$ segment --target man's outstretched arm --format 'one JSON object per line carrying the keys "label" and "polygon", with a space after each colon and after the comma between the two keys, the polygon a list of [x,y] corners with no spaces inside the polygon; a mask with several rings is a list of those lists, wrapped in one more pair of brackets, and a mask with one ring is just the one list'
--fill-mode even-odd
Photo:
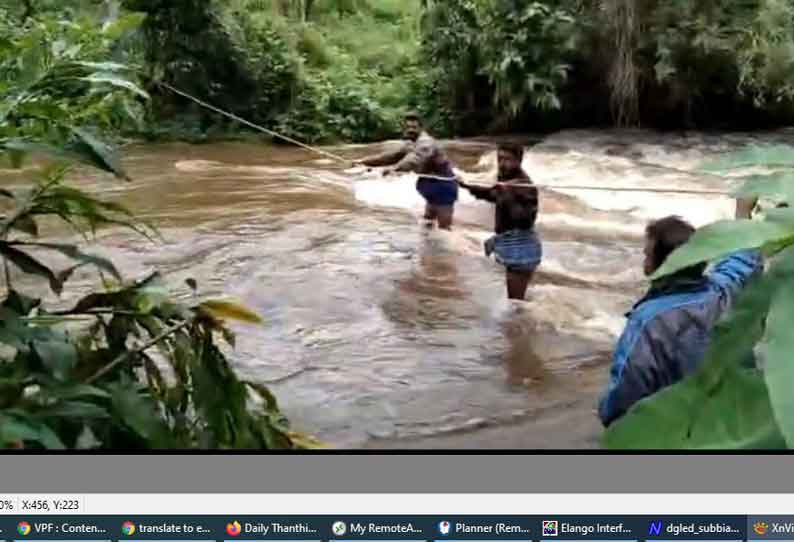
{"label": "man's outstretched arm", "polygon": [[370,167],[380,167],[393,165],[398,163],[405,158],[408,153],[408,150],[404,144],[399,149],[389,150],[382,153],[367,157],[355,162],[359,164]]}

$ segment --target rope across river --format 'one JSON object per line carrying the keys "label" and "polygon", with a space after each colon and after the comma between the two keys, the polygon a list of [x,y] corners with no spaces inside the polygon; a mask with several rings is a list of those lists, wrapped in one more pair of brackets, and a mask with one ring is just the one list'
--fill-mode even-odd
{"label": "rope across river", "polygon": [[[304,143],[244,119],[232,113],[228,112],[159,80],[158,85],[203,107],[263,133],[283,140],[297,146],[315,153],[340,162],[349,166],[355,162],[344,157]],[[732,196],[731,192],[711,190],[703,190],[647,187],[616,187],[573,185],[548,185],[534,183],[535,187],[559,190],[571,190],[594,191],[655,193]],[[421,174],[423,178],[452,182],[457,182],[457,177],[445,177]]]}

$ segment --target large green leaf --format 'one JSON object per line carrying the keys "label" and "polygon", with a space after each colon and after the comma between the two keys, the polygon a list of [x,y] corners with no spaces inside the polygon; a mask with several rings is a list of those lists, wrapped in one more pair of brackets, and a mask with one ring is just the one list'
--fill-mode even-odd
{"label": "large green leaf", "polygon": [[24,252],[12,247],[8,242],[0,241],[0,254],[24,272],[41,276],[48,279],[51,288],[55,293],[60,294],[62,290],[63,285],[53,271]]}
{"label": "large green leaf", "polygon": [[794,380],[794,365],[792,358],[794,351],[794,275],[790,275],[788,281],[783,287],[779,288],[770,308],[767,324],[767,334],[765,364],[765,376],[776,419],[782,430],[790,447],[794,447],[794,396],[791,385]]}
{"label": "large green leaf", "polygon": [[712,332],[711,341],[701,368],[694,377],[707,393],[720,384],[725,371],[745,365],[755,366],[754,347],[763,334],[764,321],[772,298],[780,283],[768,276],[762,279],[751,282],[739,295],[729,313],[717,324]]}
{"label": "large green leaf", "polygon": [[727,372],[722,384],[712,394],[707,396],[702,408],[698,411],[691,428],[687,443],[694,449],[786,449],[786,443],[774,417],[763,375],[756,369],[731,368]]}
{"label": "large green leaf", "polygon": [[86,162],[93,164],[97,168],[113,173],[118,177],[129,181],[129,178],[121,164],[120,158],[115,151],[92,135],[85,130],[80,128],[72,128],[72,133],[77,137],[76,141],[69,146],[69,150],[82,156]]}
{"label": "large green leaf", "polygon": [[623,417],[610,426],[604,436],[604,445],[611,449],[639,449],[650,450],[673,449],[704,449],[715,450],[738,449],[776,449],[785,448],[785,442],[775,421],[763,377],[754,370],[742,370],[734,368],[727,372],[717,388],[707,393],[695,378],[690,378],[673,385],[638,403]]}
{"label": "large green leaf", "polygon": [[662,266],[653,274],[652,279],[656,279],[673,273],[679,270],[704,262],[709,262],[738,250],[759,248],[769,243],[784,241],[794,241],[794,228],[784,224],[768,221],[746,220],[734,220],[730,221],[721,221],[702,227],[695,232],[687,243],[683,245],[670,254]]}

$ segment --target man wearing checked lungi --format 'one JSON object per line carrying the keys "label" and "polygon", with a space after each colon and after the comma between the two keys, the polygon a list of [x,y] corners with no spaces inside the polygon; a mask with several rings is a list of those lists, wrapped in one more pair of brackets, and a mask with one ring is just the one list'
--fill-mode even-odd
{"label": "man wearing checked lungi", "polygon": [[473,186],[459,180],[460,186],[466,189],[476,198],[495,203],[495,235],[485,242],[485,252],[488,257],[493,253],[497,262],[505,266],[507,291],[509,299],[523,300],[529,283],[542,258],[542,246],[535,229],[539,200],[538,191],[521,165],[524,151],[522,146],[510,144],[501,144],[498,148],[498,182],[490,188]]}

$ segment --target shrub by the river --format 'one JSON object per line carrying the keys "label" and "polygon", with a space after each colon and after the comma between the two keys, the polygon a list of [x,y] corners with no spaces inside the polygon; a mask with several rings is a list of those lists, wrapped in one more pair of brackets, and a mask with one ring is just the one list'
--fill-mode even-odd
{"label": "shrub by the river", "polygon": [[[27,19],[23,26],[0,20],[0,151],[5,162],[18,167],[29,152],[55,159],[41,168],[27,168],[14,175],[15,186],[0,187],[0,251],[6,295],[0,303],[0,447],[111,449],[184,448],[296,448],[306,442],[292,432],[267,387],[240,379],[216,343],[220,338],[234,345],[234,336],[223,323],[231,318],[259,325],[260,317],[230,302],[215,300],[176,302],[157,275],[128,281],[111,261],[86,251],[81,245],[44,242],[39,239],[39,226],[55,221],[89,239],[97,229],[107,225],[129,227],[147,237],[157,234],[118,204],[104,202],[68,184],[69,174],[80,174],[71,166],[95,167],[129,182],[115,151],[97,134],[137,120],[140,101],[147,97],[125,65],[105,61],[118,35],[116,25],[102,29],[44,17]],[[77,269],[93,268],[100,272],[105,287],[78,300],[70,309],[55,311],[42,302],[49,290],[60,295]],[[72,262],[62,270],[42,263],[44,253],[55,253]]]}

